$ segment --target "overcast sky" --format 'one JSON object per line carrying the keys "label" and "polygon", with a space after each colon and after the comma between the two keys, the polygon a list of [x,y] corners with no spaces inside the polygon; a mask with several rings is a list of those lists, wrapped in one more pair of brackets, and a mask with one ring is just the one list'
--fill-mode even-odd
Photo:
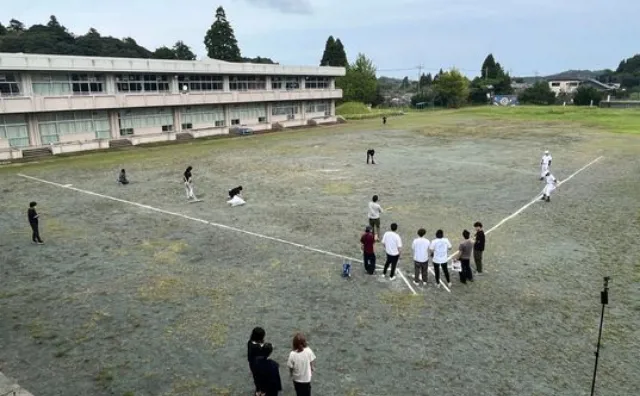
{"label": "overcast sky", "polygon": [[102,34],[120,37],[131,36],[140,44],[152,50],[161,45],[171,45],[178,40],[184,40],[200,57],[206,54],[202,38],[214,19],[216,5],[224,6],[244,56],[258,56],[269,57],[283,64],[314,65],[319,63],[327,37],[332,35],[343,40],[350,62],[361,51],[371,58],[383,75],[417,76],[417,70],[400,70],[422,65],[429,71],[456,66],[470,76],[476,75],[487,53],[492,52],[498,61],[514,75],[550,74],[568,69],[587,69],[616,68],[620,60],[640,52],[640,0],[632,0],[302,0],[157,0],[153,1],[115,0],[106,1],[84,0],[37,0],[19,1],[1,0],[1,17],[4,25],[13,17],[26,24],[45,23],[52,14],[73,33],[83,34],[92,26]]}

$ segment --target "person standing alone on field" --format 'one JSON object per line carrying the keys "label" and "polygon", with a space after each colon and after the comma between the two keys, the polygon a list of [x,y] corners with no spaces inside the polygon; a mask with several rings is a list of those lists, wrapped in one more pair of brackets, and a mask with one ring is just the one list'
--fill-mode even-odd
{"label": "person standing alone on field", "polygon": [[118,183],[122,185],[126,185],[130,183],[129,182],[127,178],[125,169],[121,169],[118,179]]}
{"label": "person standing alone on field", "polygon": [[373,149],[368,149],[367,152],[367,165],[371,159],[371,164],[375,165],[374,154],[375,156],[375,150]]}
{"label": "person standing alone on field", "polygon": [[193,184],[192,169],[193,169],[190,165],[186,170],[183,175],[183,181],[184,183],[187,196],[187,199],[191,199],[195,200],[197,199],[194,193]]}
{"label": "person standing alone on field", "polygon": [[28,220],[32,230],[32,242],[42,245],[44,243],[41,238],[39,232],[39,216],[36,211],[36,207],[37,203],[35,202],[30,202],[28,213]]}
{"label": "person standing alone on field", "polygon": [[440,270],[442,270],[445,276],[448,286],[451,287],[450,277],[447,265],[448,265],[448,253],[452,246],[450,242],[447,238],[444,238],[444,232],[441,230],[437,230],[436,235],[436,239],[432,241],[430,247],[436,280],[436,286],[440,288]]}
{"label": "person standing alone on field", "polygon": [[545,176],[549,172],[552,160],[552,156],[550,154],[548,150],[546,150],[541,160],[541,172],[540,181],[544,180]]}
{"label": "person standing alone on field", "polygon": [[373,275],[375,271],[376,257],[374,247],[375,243],[375,239],[373,235],[371,226],[367,226],[364,233],[361,237],[360,241],[361,245],[361,249],[363,253],[363,259],[365,270],[368,274]]}
{"label": "person standing alone on field", "polygon": [[414,284],[419,285],[421,279],[422,285],[426,285],[428,277],[428,267],[429,251],[430,241],[424,237],[426,233],[426,229],[422,228],[417,231],[418,237],[412,242],[412,248],[414,255],[414,267],[415,265]]}
{"label": "person standing alone on field", "polygon": [[378,202],[379,198],[378,195],[374,195],[371,202],[369,202],[368,207],[368,214],[369,224],[373,231],[375,240],[378,241],[380,232],[380,215],[384,212],[382,208]]}
{"label": "person standing alone on field", "polygon": [[477,273],[483,273],[483,253],[485,249],[485,234],[483,230],[483,224],[480,222],[475,222],[474,225],[475,231],[476,229],[475,240],[473,250],[473,255]]}
{"label": "person standing alone on field", "polygon": [[382,243],[384,246],[386,254],[386,261],[384,267],[382,276],[385,277],[388,269],[391,265],[390,280],[395,280],[395,274],[400,255],[400,250],[402,247],[402,242],[400,237],[396,232],[398,227],[396,223],[392,223],[390,227],[392,231],[388,231],[383,235]]}
{"label": "person standing alone on field", "polygon": [[470,261],[474,244],[470,239],[470,231],[464,230],[462,234],[464,240],[460,243],[457,256],[461,263],[460,282],[464,284],[468,281],[473,282],[473,277],[470,265]]}
{"label": "person standing alone on field", "polygon": [[315,370],[315,363],[316,357],[313,351],[307,345],[306,339],[303,334],[298,333],[293,337],[292,348],[287,363],[297,396],[311,396],[311,381],[312,375]]}

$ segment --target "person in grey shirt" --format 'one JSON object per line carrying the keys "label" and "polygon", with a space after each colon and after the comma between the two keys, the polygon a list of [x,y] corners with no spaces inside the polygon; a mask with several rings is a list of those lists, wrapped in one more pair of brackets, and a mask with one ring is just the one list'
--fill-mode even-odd
{"label": "person in grey shirt", "polygon": [[472,255],[474,244],[470,237],[470,232],[465,229],[462,234],[464,240],[460,243],[457,256],[461,263],[460,282],[464,284],[468,281],[473,282],[473,277],[470,265],[470,260]]}

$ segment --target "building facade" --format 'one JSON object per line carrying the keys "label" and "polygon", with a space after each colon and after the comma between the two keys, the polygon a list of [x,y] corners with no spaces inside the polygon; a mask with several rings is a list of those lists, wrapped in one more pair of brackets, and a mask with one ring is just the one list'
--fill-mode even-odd
{"label": "building facade", "polygon": [[342,98],[342,90],[335,88],[335,78],[345,75],[345,69],[333,67],[305,67],[259,64],[230,63],[216,60],[186,61],[0,53],[0,159],[21,158],[23,153],[33,149],[45,148],[55,154],[67,152],[106,148],[118,142],[144,143],[227,134],[235,127],[247,127],[257,131],[305,125],[335,122],[335,100]]}
{"label": "building facade", "polygon": [[601,91],[610,91],[616,89],[616,84],[606,84],[594,79],[587,78],[583,79],[579,78],[573,79],[556,79],[548,80],[549,87],[557,96],[561,94],[574,94],[580,86],[588,86],[593,87]]}

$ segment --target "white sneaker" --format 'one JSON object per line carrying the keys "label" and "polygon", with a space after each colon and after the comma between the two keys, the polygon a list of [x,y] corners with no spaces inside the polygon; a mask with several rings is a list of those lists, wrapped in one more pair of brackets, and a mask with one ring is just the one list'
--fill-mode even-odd
{"label": "white sneaker", "polygon": [[441,287],[441,284],[440,283],[436,283],[436,287],[439,288]]}
{"label": "white sneaker", "polygon": [[452,283],[450,281],[448,284],[449,289],[450,288],[452,287]]}
{"label": "white sneaker", "polygon": [[421,283],[414,280],[413,283],[417,286],[421,285],[419,284]]}
{"label": "white sneaker", "polygon": [[389,278],[391,279],[389,280],[393,281],[396,277],[394,276]]}

